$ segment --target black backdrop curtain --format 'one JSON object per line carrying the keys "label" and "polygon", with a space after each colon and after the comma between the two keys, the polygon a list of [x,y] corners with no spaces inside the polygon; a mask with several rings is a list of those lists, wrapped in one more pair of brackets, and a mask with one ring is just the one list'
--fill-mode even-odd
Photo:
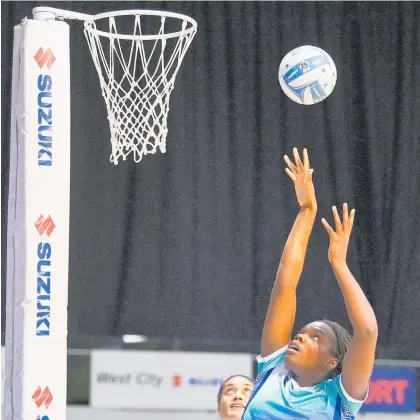
{"label": "black backdrop curtain", "polygon": [[[319,218],[331,218],[330,206],[345,201],[356,208],[356,223],[348,259],[352,269],[373,305],[380,325],[380,345],[388,347],[399,357],[419,357],[420,339],[420,187],[420,4],[407,2],[319,2],[54,2],[2,2],[2,230],[2,260],[5,264],[5,241],[12,44],[13,28],[39,4],[93,14],[111,10],[135,8],[163,9],[187,14],[198,21],[198,31],[179,72],[171,100],[167,153],[148,156],[138,165],[126,161],[116,167],[109,162],[110,144],[104,102],[80,22],[71,22],[72,141],[71,158],[71,201],[69,291],[69,333],[120,335],[124,333],[170,336],[258,340],[281,251],[298,210],[292,185],[284,171],[282,156],[294,147],[309,147],[319,205],[319,217],[310,242],[305,268],[299,289],[297,327],[314,319],[327,317],[349,325],[341,296],[327,259],[328,239]],[[298,46],[307,44],[319,46],[329,52],[338,67],[338,83],[331,97],[321,104],[305,107],[286,99],[278,84],[278,66],[285,53]],[[3,263],[2,286],[5,280],[5,267]]]}

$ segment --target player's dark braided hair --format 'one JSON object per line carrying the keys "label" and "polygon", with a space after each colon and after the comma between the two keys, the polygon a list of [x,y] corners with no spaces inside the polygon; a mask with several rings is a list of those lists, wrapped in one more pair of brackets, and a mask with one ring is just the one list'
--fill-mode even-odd
{"label": "player's dark braided hair", "polygon": [[340,361],[332,372],[330,372],[329,378],[333,378],[341,374],[342,368],[342,364],[349,344],[351,340],[351,336],[346,329],[336,322],[328,320],[322,320],[322,322],[329,326],[335,335],[336,341],[336,348],[334,351],[334,356]]}
{"label": "player's dark braided hair", "polygon": [[252,379],[244,375],[232,375],[223,381],[220,386],[217,396],[217,403],[219,407],[221,399],[221,398],[225,384],[231,379],[233,378],[240,377],[245,378],[245,379],[250,381],[253,385],[254,381]]}

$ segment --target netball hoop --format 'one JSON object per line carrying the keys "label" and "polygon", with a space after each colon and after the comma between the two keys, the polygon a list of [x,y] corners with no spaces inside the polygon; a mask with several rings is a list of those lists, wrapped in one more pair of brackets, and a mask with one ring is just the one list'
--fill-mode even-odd
{"label": "netball hoop", "polygon": [[34,8],[34,17],[43,19],[52,17],[84,20],[84,31],[100,81],[102,95],[105,100],[110,130],[112,150],[110,160],[117,165],[120,157],[124,160],[132,153],[135,162],[140,162],[144,155],[153,154],[159,149],[163,154],[166,150],[167,124],[170,96],[173,89],[176,76],[185,55],[197,31],[197,24],[193,18],[180,14],[163,11],[143,10],[132,10],[104,13],[92,16],[43,7]]}

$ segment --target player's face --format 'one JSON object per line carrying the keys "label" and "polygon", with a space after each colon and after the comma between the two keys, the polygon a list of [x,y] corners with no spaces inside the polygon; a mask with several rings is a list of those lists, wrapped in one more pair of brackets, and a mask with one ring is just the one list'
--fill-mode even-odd
{"label": "player's face", "polygon": [[289,344],[287,351],[286,349],[285,363],[287,368],[298,375],[309,374],[314,377],[318,377],[326,376],[330,370],[334,369],[338,362],[335,356],[335,350],[337,345],[334,332],[327,324],[318,321],[309,324],[304,327]]}
{"label": "player's face", "polygon": [[218,409],[219,414],[223,420],[240,420],[253,388],[253,384],[248,379],[238,376],[230,379],[224,385]]}

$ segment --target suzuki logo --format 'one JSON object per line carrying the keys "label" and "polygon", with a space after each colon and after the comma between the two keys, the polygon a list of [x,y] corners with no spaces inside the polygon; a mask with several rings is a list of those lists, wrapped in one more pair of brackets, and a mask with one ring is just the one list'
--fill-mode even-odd
{"label": "suzuki logo", "polygon": [[48,237],[49,237],[54,230],[55,229],[55,225],[51,217],[49,215],[44,221],[43,215],[41,214],[35,223],[35,227],[40,235],[44,235],[43,234],[45,231]]}
{"label": "suzuki logo", "polygon": [[177,375],[179,374],[173,376],[173,386],[176,387],[180,387],[181,385],[182,379],[181,375]]}
{"label": "suzuki logo", "polygon": [[53,399],[53,397],[48,387],[45,387],[43,391],[42,391],[40,386],[38,386],[32,397],[32,398],[39,409],[43,404],[47,410],[48,408],[51,403]]}
{"label": "suzuki logo", "polygon": [[42,46],[37,52],[34,57],[35,60],[41,69],[45,64],[47,64],[47,68],[50,69],[55,61],[56,59],[52,52],[50,48],[49,48],[44,52]]}

